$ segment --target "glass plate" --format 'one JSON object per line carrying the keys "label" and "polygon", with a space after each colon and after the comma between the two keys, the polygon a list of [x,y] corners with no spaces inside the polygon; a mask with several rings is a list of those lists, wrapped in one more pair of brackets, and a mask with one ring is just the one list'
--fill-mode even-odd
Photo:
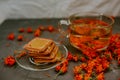
{"label": "glass plate", "polygon": [[16,62],[17,62],[19,66],[25,69],[35,71],[41,71],[48,70],[54,68],[58,65],[62,63],[63,61],[63,60],[67,58],[68,52],[67,48],[63,45],[59,43],[57,43],[55,44],[59,47],[59,51],[58,51],[61,56],[62,54],[62,56],[64,59],[61,60],[61,61],[53,63],[39,64],[34,63],[32,60],[32,58],[31,58],[27,55],[25,55],[19,58],[17,56],[21,53],[18,51],[22,51],[23,49],[16,51],[18,52],[14,54]]}

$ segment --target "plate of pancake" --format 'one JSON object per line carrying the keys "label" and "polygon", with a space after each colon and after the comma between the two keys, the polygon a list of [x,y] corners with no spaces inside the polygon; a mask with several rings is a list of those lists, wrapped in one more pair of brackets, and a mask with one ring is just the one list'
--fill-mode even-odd
{"label": "plate of pancake", "polygon": [[34,38],[27,43],[20,49],[19,49],[16,51],[15,52],[14,57],[15,55],[15,59],[19,66],[23,68],[28,70],[39,71],[48,70],[53,68],[60,64],[67,58],[68,52],[67,48],[64,45],[54,41],[55,40],[44,38],[43,38],[38,37]]}

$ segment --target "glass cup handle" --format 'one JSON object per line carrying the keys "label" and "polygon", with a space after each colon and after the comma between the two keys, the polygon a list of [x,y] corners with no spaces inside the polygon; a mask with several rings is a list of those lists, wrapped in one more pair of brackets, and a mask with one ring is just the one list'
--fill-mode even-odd
{"label": "glass cup handle", "polygon": [[60,20],[58,26],[58,31],[64,36],[68,38],[69,37],[69,33],[68,28],[69,30],[70,21],[66,20]]}

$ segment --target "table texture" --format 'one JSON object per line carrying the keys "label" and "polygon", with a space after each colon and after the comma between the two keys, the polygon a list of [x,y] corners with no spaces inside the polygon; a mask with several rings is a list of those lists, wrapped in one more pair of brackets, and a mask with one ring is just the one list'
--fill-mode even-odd
{"label": "table texture", "polygon": [[[0,26],[0,80],[53,80],[53,78],[56,74],[55,69],[53,69],[45,71],[39,72],[41,71],[32,71],[26,70],[18,66],[18,65],[13,67],[9,67],[4,65],[3,58],[4,58],[9,55],[13,55],[13,51],[18,48],[22,47],[26,42],[20,42],[15,39],[16,40],[12,41],[7,40],[7,37],[9,33],[13,32],[15,35],[16,37],[19,34],[23,34],[30,39],[32,39],[34,37],[33,34],[21,33],[18,32],[18,29],[22,27],[26,28],[30,26],[31,27],[34,29],[36,29],[41,25],[45,27],[52,25],[56,28],[57,28],[59,20],[61,20],[61,18],[54,18],[52,19],[9,19],[4,21]],[[67,73],[63,74],[64,75],[59,75],[57,78],[57,80],[72,80],[74,79],[73,68],[76,65],[78,65],[82,62],[73,62],[75,61],[69,63],[69,64]],[[105,73],[105,80],[118,80],[120,77],[120,69],[115,69],[117,70],[108,71],[110,72]],[[40,37],[49,38],[51,38],[56,41],[58,40],[60,34],[57,32],[51,32],[46,31],[42,32]],[[70,45],[69,40],[67,38],[63,38],[63,44],[67,47],[68,51],[69,51],[74,54],[75,53],[81,54],[81,52]],[[113,33],[120,33],[120,17],[116,17],[115,19],[115,23],[113,27]],[[5,45],[9,43],[11,45],[8,47]]]}

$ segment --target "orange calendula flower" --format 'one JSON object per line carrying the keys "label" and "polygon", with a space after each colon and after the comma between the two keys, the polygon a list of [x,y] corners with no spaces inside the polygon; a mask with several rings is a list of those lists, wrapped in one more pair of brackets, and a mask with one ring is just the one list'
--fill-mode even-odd
{"label": "orange calendula flower", "polygon": [[9,39],[7,40],[14,40],[15,36],[14,33],[10,33],[7,38]]}
{"label": "orange calendula flower", "polygon": [[75,66],[73,70],[74,74],[78,74],[81,73],[82,69],[80,66]]}
{"label": "orange calendula flower", "polygon": [[36,37],[40,36],[41,32],[40,29],[37,29],[34,33],[35,38]]}
{"label": "orange calendula flower", "polygon": [[119,34],[112,34],[111,38],[110,39],[110,43],[113,43],[117,41],[119,36]]}
{"label": "orange calendula flower", "polygon": [[66,64],[63,64],[59,72],[61,73],[59,74],[63,74],[67,72],[67,68]]}
{"label": "orange calendula flower", "polygon": [[64,65],[68,66],[68,60],[66,58],[62,64],[62,65],[66,64]]}
{"label": "orange calendula flower", "polygon": [[79,75],[75,75],[74,80],[83,80],[83,75],[81,74],[77,74]]}
{"label": "orange calendula flower", "polygon": [[47,29],[49,32],[53,32],[54,31],[54,27],[51,25],[50,24],[47,28]]}
{"label": "orange calendula flower", "polygon": [[113,60],[112,55],[110,51],[105,51],[105,53],[103,54],[105,54],[107,59],[112,60],[112,58]]}
{"label": "orange calendula flower", "polygon": [[33,31],[31,27],[28,27],[27,29],[27,33],[32,33]]}
{"label": "orange calendula flower", "polygon": [[113,52],[116,53],[118,55],[120,55],[120,48],[117,49]]}
{"label": "orange calendula flower", "polygon": [[81,56],[80,59],[80,61],[85,62],[87,61],[85,57]]}
{"label": "orange calendula flower", "polygon": [[23,35],[18,35],[17,39],[18,41],[22,41],[23,39]]}
{"label": "orange calendula flower", "polygon": [[120,40],[117,41],[115,46],[118,48],[120,48]]}
{"label": "orange calendula flower", "polygon": [[88,66],[87,65],[86,63],[82,63],[79,67],[82,67],[80,68],[84,69]]}
{"label": "orange calendula flower", "polygon": [[57,72],[60,71],[61,67],[61,65],[59,65],[55,67],[55,69]]}
{"label": "orange calendula flower", "polygon": [[106,61],[108,60],[103,60],[102,62],[102,66],[105,71],[107,68],[109,68],[110,62]]}
{"label": "orange calendula flower", "polygon": [[98,64],[100,65],[96,66],[96,72],[99,73],[103,71],[103,69],[102,65]]}
{"label": "orange calendula flower", "polygon": [[67,60],[69,61],[72,60],[73,57],[71,56],[73,56],[71,52],[68,52]]}
{"label": "orange calendula flower", "polygon": [[78,61],[78,57],[79,56],[75,55],[72,57],[74,61]]}
{"label": "orange calendula flower", "polygon": [[4,59],[4,64],[9,66],[13,66],[15,63],[16,62],[13,56],[9,56]]}
{"label": "orange calendula flower", "polygon": [[98,73],[97,80],[104,80],[104,76],[103,72],[99,74]]}
{"label": "orange calendula flower", "polygon": [[92,77],[89,76],[92,74],[85,74],[84,76],[84,80],[88,80]]}

